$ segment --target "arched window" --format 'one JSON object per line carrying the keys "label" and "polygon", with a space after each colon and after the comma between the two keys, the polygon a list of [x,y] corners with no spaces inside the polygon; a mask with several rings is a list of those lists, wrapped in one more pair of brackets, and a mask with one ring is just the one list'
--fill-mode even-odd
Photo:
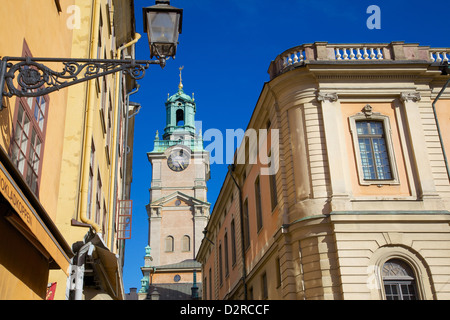
{"label": "arched window", "polygon": [[184,113],[182,109],[178,109],[176,112],[176,125],[179,126],[183,126],[184,124]]}
{"label": "arched window", "polygon": [[173,252],[174,250],[174,238],[171,236],[167,236],[165,240],[165,251],[168,252]]}
{"label": "arched window", "polygon": [[419,298],[417,291],[414,273],[410,266],[402,260],[398,259],[391,259],[386,262],[383,266],[382,274],[385,293],[387,300],[418,300]]}
{"label": "arched window", "polygon": [[190,251],[190,237],[188,235],[184,235],[182,241],[182,251],[186,252],[189,251]]}

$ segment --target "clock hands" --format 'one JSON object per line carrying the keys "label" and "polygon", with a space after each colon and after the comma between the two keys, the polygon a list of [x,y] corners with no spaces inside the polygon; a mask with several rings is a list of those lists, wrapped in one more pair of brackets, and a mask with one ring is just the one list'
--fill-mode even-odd
{"label": "clock hands", "polygon": [[167,163],[170,168],[175,171],[182,171],[186,169],[189,165],[189,154],[184,153],[183,150],[179,150],[181,151],[176,151],[171,154],[168,159]]}
{"label": "clock hands", "polygon": [[183,162],[179,162],[181,161],[177,159],[178,160],[176,160],[182,169],[186,168],[184,167],[184,163]]}

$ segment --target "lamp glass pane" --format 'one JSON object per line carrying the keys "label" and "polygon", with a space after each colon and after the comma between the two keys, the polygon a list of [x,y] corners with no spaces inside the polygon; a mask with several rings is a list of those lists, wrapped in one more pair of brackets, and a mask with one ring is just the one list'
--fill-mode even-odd
{"label": "lamp glass pane", "polygon": [[178,40],[178,25],[179,15],[175,12],[149,12],[147,17],[148,19],[149,37],[150,43],[176,43]]}

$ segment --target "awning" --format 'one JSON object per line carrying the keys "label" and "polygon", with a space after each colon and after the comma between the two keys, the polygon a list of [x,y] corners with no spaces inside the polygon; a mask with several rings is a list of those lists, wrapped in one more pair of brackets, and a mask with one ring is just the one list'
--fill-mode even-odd
{"label": "awning", "polygon": [[98,246],[95,246],[95,250],[93,250],[92,255],[93,259],[98,262],[93,265],[96,271],[97,275],[101,280],[103,289],[114,299],[119,300],[124,300],[123,292],[123,288],[120,269],[118,256],[109,251]]}
{"label": "awning", "polygon": [[73,254],[67,243],[45,210],[29,189],[18,172],[12,164],[2,148],[0,148],[0,193],[10,205],[16,214],[10,217],[10,222],[14,223],[16,227],[21,225],[31,233],[45,250],[51,258],[50,268],[59,268],[67,274],[70,263],[70,259]]}
{"label": "awning", "polygon": [[[76,300],[82,299],[81,292],[85,291],[85,299],[105,299],[107,293],[111,299],[118,300],[124,300],[124,294],[122,277],[122,273],[120,265],[119,256],[110,251],[104,243],[100,234],[96,234],[91,229],[86,235],[84,241],[80,242],[76,251],[76,255],[71,266],[72,271],[70,276],[74,279],[84,279],[80,282],[73,282],[75,287],[69,288],[73,293],[68,295]],[[83,273],[78,275],[79,272]]]}

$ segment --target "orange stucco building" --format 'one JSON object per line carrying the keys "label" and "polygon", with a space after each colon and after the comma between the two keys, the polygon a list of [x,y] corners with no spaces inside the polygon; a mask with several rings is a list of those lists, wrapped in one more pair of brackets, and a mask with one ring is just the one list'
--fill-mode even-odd
{"label": "orange stucco building", "polygon": [[[397,42],[382,44],[330,44],[324,41],[296,46],[280,54],[269,66],[270,81],[265,83],[247,128],[258,133],[258,139],[243,141],[228,172],[207,226],[207,232],[197,256],[202,265],[203,299],[221,299],[372,299],[376,300],[391,299],[448,299],[450,295],[450,191],[449,168],[445,157],[449,147],[449,126],[450,88],[441,92],[449,78],[447,66],[450,50]],[[248,160],[252,151],[258,155],[256,164]],[[274,135],[273,139],[261,134],[264,130]]]}

